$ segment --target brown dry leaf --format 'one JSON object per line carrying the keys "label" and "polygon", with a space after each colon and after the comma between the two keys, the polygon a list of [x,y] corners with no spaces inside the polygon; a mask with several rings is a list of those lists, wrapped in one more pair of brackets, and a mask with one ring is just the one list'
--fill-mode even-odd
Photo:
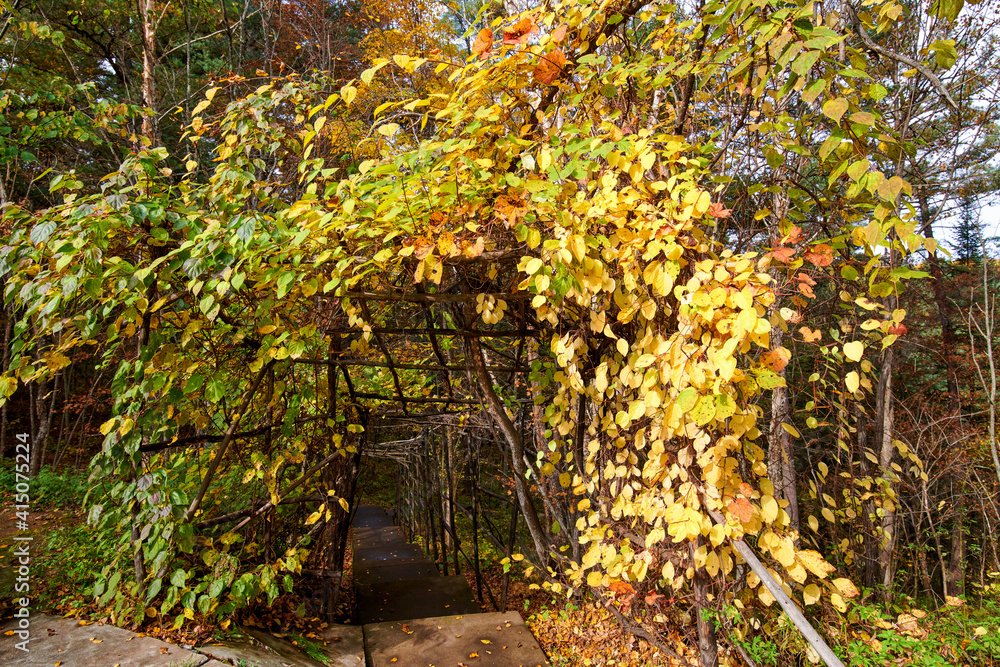
{"label": "brown dry leaf", "polygon": [[531,17],[524,17],[517,24],[503,28],[503,43],[510,45],[523,45],[527,42],[530,35],[537,32],[538,28]]}
{"label": "brown dry leaf", "polygon": [[829,265],[833,262],[834,254],[833,248],[826,244],[821,243],[814,246],[804,254],[804,258],[815,266],[820,267],[824,267]]}
{"label": "brown dry leaf", "polygon": [[493,44],[493,37],[492,30],[488,28],[483,28],[478,34],[471,48],[472,53],[482,58],[488,57],[491,52]]}
{"label": "brown dry leaf", "polygon": [[542,57],[538,65],[534,71],[534,78],[539,82],[546,85],[553,83],[561,74],[565,65],[566,61],[565,55],[561,49],[555,49]]}

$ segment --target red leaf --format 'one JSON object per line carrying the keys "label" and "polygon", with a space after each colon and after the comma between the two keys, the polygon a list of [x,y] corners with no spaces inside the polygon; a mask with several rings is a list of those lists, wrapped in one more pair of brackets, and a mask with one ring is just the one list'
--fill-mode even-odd
{"label": "red leaf", "polygon": [[888,332],[889,334],[898,336],[907,333],[907,327],[902,323],[897,324],[889,327]]}
{"label": "red leaf", "polygon": [[653,592],[649,594],[644,598],[647,605],[652,605],[656,604],[657,600],[666,596],[664,596]]}

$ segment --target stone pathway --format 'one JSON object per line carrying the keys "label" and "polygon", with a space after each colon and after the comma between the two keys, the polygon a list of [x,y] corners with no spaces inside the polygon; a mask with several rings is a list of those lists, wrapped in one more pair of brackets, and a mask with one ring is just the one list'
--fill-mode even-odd
{"label": "stone pathway", "polygon": [[148,667],[228,667],[232,665],[255,667],[364,667],[363,633],[359,626],[333,625],[318,633],[319,639],[313,641],[316,651],[323,654],[323,661],[316,660],[286,639],[250,629],[246,631],[248,636],[230,639],[189,649],[144,636],[116,627],[37,613],[30,616],[28,652],[17,647],[23,638],[17,635],[17,623],[13,619],[0,625],[0,664],[4,667]]}
{"label": "stone pathway", "polygon": [[464,576],[441,576],[432,562],[415,547],[407,543],[384,509],[372,506],[361,506],[353,523],[354,583],[359,619],[363,626],[367,667],[540,667],[547,664],[545,655],[517,613],[482,613]]}
{"label": "stone pathway", "polygon": [[188,649],[115,627],[38,613],[30,615],[28,651],[20,650],[17,618],[0,624],[0,667],[225,667],[236,664],[247,667],[497,667],[541,667],[547,664],[545,655],[517,613],[482,613],[464,576],[440,576],[434,563],[415,546],[407,543],[389,515],[380,507],[364,506],[359,508],[353,525],[354,583],[360,626],[330,625],[313,640],[312,656],[289,640],[249,629],[246,635]]}

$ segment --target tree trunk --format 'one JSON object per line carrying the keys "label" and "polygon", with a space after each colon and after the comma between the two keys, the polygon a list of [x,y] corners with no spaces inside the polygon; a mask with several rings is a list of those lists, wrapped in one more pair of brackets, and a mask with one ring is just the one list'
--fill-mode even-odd
{"label": "tree trunk", "polygon": [[155,84],[156,46],[156,33],[155,0],[139,0],[143,35],[143,56],[142,93],[144,110],[142,120],[142,137],[148,141],[150,147],[154,146],[157,142],[158,135],[156,113]]}
{"label": "tree trunk", "polygon": [[877,434],[880,445],[879,460],[881,474],[888,484],[883,498],[878,563],[881,574],[882,595],[887,602],[892,596],[893,564],[893,555],[896,542],[896,490],[898,486],[898,477],[892,467],[895,450],[893,443],[894,428],[893,393],[894,349],[890,347],[885,349],[876,398],[876,408],[878,420]]}
{"label": "tree trunk", "polygon": [[520,434],[514,425],[503,404],[495,394],[477,338],[466,336],[465,341],[466,354],[472,367],[472,373],[481,393],[483,401],[488,413],[499,428],[510,450],[516,492],[520,507],[533,542],[543,576],[549,559],[548,552],[548,543],[545,533],[529,495],[524,449]]}

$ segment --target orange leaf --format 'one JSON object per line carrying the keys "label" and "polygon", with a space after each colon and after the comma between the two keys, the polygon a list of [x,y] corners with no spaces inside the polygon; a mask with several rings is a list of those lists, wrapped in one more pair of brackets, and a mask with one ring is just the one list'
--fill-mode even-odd
{"label": "orange leaf", "polygon": [[616,595],[625,596],[632,595],[636,592],[633,587],[628,583],[620,580],[612,582],[609,586],[609,589]]}
{"label": "orange leaf", "polygon": [[534,78],[541,83],[548,85],[557,79],[562,72],[566,61],[564,53],[561,49],[555,49],[541,58],[540,62],[534,71]]}
{"label": "orange leaf", "polygon": [[721,202],[712,202],[707,213],[710,217],[723,219],[731,216],[731,209],[726,209]]}
{"label": "orange leaf", "polygon": [[888,332],[889,334],[898,336],[907,333],[907,328],[904,324],[900,323],[889,327]]}
{"label": "orange leaf", "polygon": [[727,504],[727,509],[743,523],[749,522],[753,516],[753,507],[746,498],[740,498]]}
{"label": "orange leaf", "polygon": [[821,332],[818,330],[811,330],[808,326],[804,326],[799,329],[799,331],[802,335],[805,342],[814,342],[820,340],[821,336]]}
{"label": "orange leaf", "polygon": [[523,46],[527,41],[529,36],[539,30],[531,17],[524,17],[515,25],[503,28],[503,43],[510,45],[518,44]]}
{"label": "orange leaf", "polygon": [[824,267],[830,265],[833,261],[833,248],[826,244],[817,244],[805,253],[804,258],[817,267]]}
{"label": "orange leaf", "polygon": [[567,26],[564,24],[562,24],[553,31],[551,35],[551,42],[556,43],[561,42],[564,38],[567,32]]}
{"label": "orange leaf", "polygon": [[781,243],[786,244],[796,244],[801,239],[802,229],[797,226],[793,226],[789,231],[787,235],[782,239]]}
{"label": "orange leaf", "polygon": [[482,57],[488,57],[492,49],[493,41],[493,37],[492,30],[485,28],[479,32],[471,48],[473,54]]}
{"label": "orange leaf", "polygon": [[786,263],[790,262],[795,253],[795,249],[788,247],[780,247],[782,248],[777,248],[768,253],[769,256],[780,262]]}
{"label": "orange leaf", "polygon": [[783,347],[779,347],[764,354],[761,359],[762,365],[776,372],[781,372],[787,365],[790,358],[790,351]]}

